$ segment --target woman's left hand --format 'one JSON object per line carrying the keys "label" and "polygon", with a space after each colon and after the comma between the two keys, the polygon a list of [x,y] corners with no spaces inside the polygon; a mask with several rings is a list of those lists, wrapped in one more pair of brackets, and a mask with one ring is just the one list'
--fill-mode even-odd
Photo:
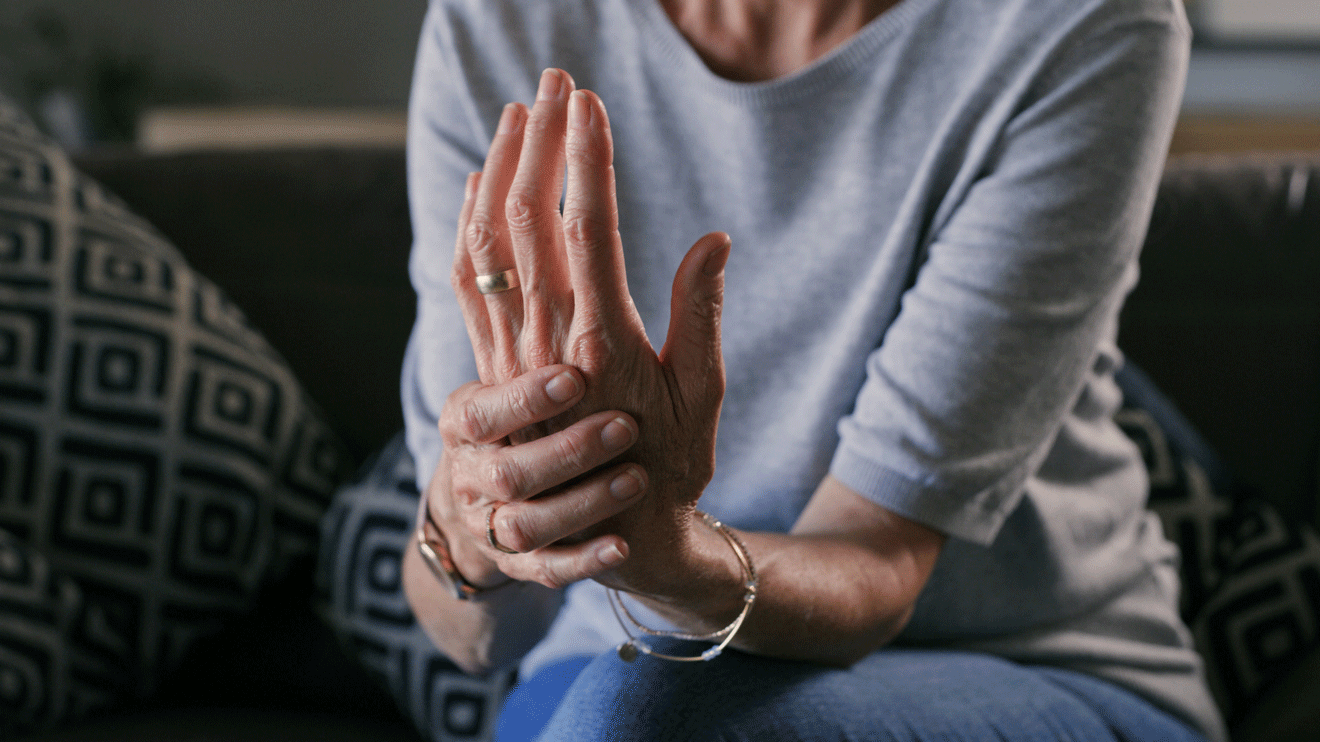
{"label": "woman's left hand", "polygon": [[[655,353],[628,291],[618,222],[610,129],[603,104],[592,92],[574,91],[572,79],[560,70],[546,70],[532,110],[515,103],[506,106],[471,203],[465,207],[454,271],[454,284],[485,383],[502,383],[528,370],[557,363],[578,367],[587,381],[584,400],[550,426],[559,428],[596,411],[617,410],[629,413],[639,425],[639,439],[623,458],[645,468],[648,490],[637,504],[591,529],[617,533],[627,541],[629,558],[621,567],[596,579],[644,594],[665,574],[694,539],[694,505],[713,474],[715,437],[725,384],[719,334],[724,270],[729,251],[728,236],[716,232],[700,238],[683,259],[673,282],[670,325],[664,348]],[[508,543],[546,516],[536,499],[500,506],[492,524],[500,543]],[[521,288],[482,295],[476,288],[476,277],[515,268]],[[559,206],[565,165],[568,171],[562,215]]]}

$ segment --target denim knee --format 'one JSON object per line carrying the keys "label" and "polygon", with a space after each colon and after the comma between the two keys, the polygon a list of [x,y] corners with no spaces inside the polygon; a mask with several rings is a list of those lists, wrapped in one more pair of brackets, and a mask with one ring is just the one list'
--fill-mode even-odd
{"label": "denim knee", "polygon": [[1190,728],[1132,694],[1099,680],[1067,685],[1037,669],[982,654],[959,652],[881,650],[849,668],[834,668],[728,652],[711,662],[675,663],[642,656],[629,665],[610,652],[592,661],[574,682],[541,738],[542,742],[581,740],[695,742],[859,742],[947,740],[1075,740],[1091,742],[1126,742],[1154,738],[1200,740]]}

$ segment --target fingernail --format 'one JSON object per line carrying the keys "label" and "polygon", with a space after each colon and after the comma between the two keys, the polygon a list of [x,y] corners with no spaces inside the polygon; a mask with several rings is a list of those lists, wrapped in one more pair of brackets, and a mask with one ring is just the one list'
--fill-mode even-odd
{"label": "fingernail", "polygon": [[604,427],[601,434],[602,442],[607,449],[614,450],[625,448],[632,443],[635,432],[627,421],[620,417],[612,420]]}
{"label": "fingernail", "polygon": [[565,371],[552,378],[545,386],[545,392],[550,399],[557,403],[567,402],[577,395],[579,388],[576,380],[571,373]]}
{"label": "fingernail", "polygon": [[537,96],[537,100],[551,100],[560,97],[563,89],[563,81],[562,76],[556,69],[548,69],[543,72],[540,81]]}
{"label": "fingernail", "polygon": [[520,122],[519,110],[517,105],[513,103],[509,103],[504,108],[497,129],[497,134],[505,135],[516,131]]}
{"label": "fingernail", "polygon": [[479,172],[473,172],[468,175],[465,187],[465,199],[471,199],[475,194],[477,190],[477,184],[479,180],[480,174]]}
{"label": "fingernail", "polygon": [[704,274],[709,277],[714,277],[719,275],[726,265],[731,249],[731,242],[726,239],[723,245],[710,254],[704,264],[702,269]]}
{"label": "fingernail", "polygon": [[616,545],[612,544],[608,544],[598,549],[596,553],[597,559],[603,564],[610,567],[616,566],[624,561],[625,557]]}
{"label": "fingernail", "polygon": [[569,111],[569,119],[571,127],[584,129],[589,128],[592,117],[591,105],[586,94],[582,91],[576,91],[570,96]]}
{"label": "fingernail", "polygon": [[631,467],[612,480],[609,486],[609,493],[618,500],[628,500],[640,492],[642,487],[641,477],[637,471]]}

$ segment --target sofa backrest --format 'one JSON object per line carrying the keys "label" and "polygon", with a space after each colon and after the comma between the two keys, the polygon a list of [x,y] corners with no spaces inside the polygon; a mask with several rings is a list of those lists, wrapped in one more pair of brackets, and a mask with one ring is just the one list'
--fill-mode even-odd
{"label": "sofa backrest", "polygon": [[1320,153],[1294,155],[1200,156],[1172,160],[1166,170],[1142,259],[1142,277],[1123,311],[1119,342],[1131,360],[1143,368],[1211,442],[1241,483],[1255,490],[1291,517],[1317,521],[1317,458],[1320,454]]}
{"label": "sofa backrest", "polygon": [[415,298],[407,277],[407,261],[411,240],[402,149],[365,148],[187,153],[171,155],[142,155],[130,151],[93,153],[75,159],[80,169],[106,186],[161,231],[181,250],[195,269],[219,285],[282,354],[360,461],[386,442],[402,425],[398,387],[402,356],[415,311]]}

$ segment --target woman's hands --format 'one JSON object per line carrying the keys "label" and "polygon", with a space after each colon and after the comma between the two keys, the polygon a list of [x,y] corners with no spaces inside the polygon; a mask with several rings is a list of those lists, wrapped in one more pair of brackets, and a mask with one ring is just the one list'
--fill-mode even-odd
{"label": "woman's hands", "polygon": [[[489,587],[512,578],[557,587],[592,576],[623,561],[627,546],[608,536],[574,544],[553,544],[628,506],[643,489],[646,474],[634,464],[618,464],[583,477],[630,447],[636,439],[636,424],[626,415],[607,412],[591,415],[547,436],[511,446],[505,440],[518,431],[567,411],[583,397],[581,375],[568,366],[538,368],[504,384],[487,386],[473,381],[452,393],[439,422],[445,450],[427,496],[436,522],[456,524],[468,538],[449,538],[451,551],[466,580],[479,587]],[[515,528],[501,529],[498,544],[516,552],[535,552],[535,557],[500,553],[484,536],[490,509],[523,502],[556,488],[557,492],[536,502],[535,518],[520,520]]]}
{"label": "woman's hands", "polygon": [[[633,593],[645,604],[689,630],[703,634],[723,626],[744,607],[744,575],[727,542],[691,517],[694,506],[713,473],[715,435],[724,388],[719,323],[728,238],[720,233],[704,236],[687,254],[674,277],[669,335],[660,354],[649,344],[627,288],[615,206],[611,139],[603,105],[593,94],[574,91],[567,74],[547,71],[534,108],[506,107],[483,172],[469,179],[456,247],[453,282],[474,347],[481,380],[452,394],[440,418],[445,451],[428,493],[432,517],[441,525],[460,573],[478,587],[494,587],[515,577],[522,586],[464,603],[413,599],[421,622],[461,666],[475,671],[513,661],[540,639],[558,604],[539,584],[556,588],[587,577]],[[740,533],[757,564],[758,599],[733,645],[755,653],[847,665],[889,640],[903,627],[943,545],[942,534],[889,512],[827,476],[790,534]],[[484,295],[476,290],[476,277],[516,268],[522,288]],[[488,524],[496,543],[525,553],[505,554],[487,540]],[[565,167],[568,175],[562,215],[558,200]],[[415,562],[409,575],[434,582]]]}
{"label": "woman's hands", "polygon": [[[446,453],[430,489],[432,515],[444,526],[460,570],[474,585],[493,585],[508,577],[555,586],[590,577],[639,591],[682,553],[692,534],[691,510],[713,473],[715,434],[724,385],[718,326],[728,238],[718,233],[705,236],[688,252],[674,279],[669,335],[659,355],[650,344],[627,289],[615,198],[611,139],[604,107],[593,93],[575,91],[566,72],[547,70],[532,110],[514,103],[505,108],[482,174],[470,176],[459,226],[452,280],[476,355],[482,383],[465,386],[451,395],[441,419]],[[476,277],[516,268],[521,288],[483,295],[476,290]],[[505,555],[487,541],[488,528],[498,545],[526,553]],[[562,215],[558,206],[565,167],[567,182]],[[627,451],[624,462],[597,469]]]}

